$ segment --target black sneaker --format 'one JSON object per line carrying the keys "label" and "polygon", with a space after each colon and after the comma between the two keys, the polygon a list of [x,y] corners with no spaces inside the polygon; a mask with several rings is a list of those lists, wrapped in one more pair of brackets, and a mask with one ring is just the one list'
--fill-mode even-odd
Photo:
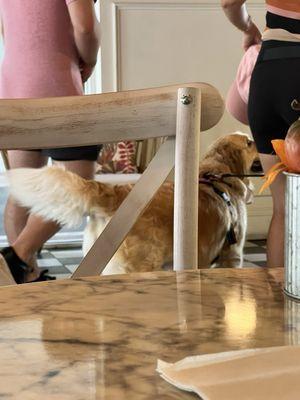
{"label": "black sneaker", "polygon": [[45,281],[56,280],[56,277],[54,276],[48,275],[49,270],[47,269],[43,270],[42,270],[39,276],[39,277],[32,281],[26,283],[29,283],[40,282]]}
{"label": "black sneaker", "polygon": [[4,258],[16,283],[19,284],[44,281],[55,280],[56,278],[47,274],[48,270],[43,270],[38,278],[30,282],[26,282],[26,276],[30,271],[31,268],[21,259],[19,257],[11,246],[3,249],[0,252]]}
{"label": "black sneaker", "polygon": [[22,260],[21,260],[12,247],[5,247],[7,248],[3,248],[0,252],[4,258],[16,283],[19,284],[25,283],[26,275],[30,270],[30,267]]}

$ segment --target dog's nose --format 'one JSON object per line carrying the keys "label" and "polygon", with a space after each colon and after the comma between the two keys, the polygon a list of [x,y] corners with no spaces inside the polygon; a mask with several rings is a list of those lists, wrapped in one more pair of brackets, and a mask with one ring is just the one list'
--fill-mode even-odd
{"label": "dog's nose", "polygon": [[261,163],[259,159],[255,159],[251,167],[251,171],[255,173],[262,173],[263,171],[263,169]]}

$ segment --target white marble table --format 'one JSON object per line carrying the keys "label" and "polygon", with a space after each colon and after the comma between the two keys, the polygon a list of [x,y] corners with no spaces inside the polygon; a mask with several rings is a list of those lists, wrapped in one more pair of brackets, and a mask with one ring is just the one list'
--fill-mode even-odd
{"label": "white marble table", "polygon": [[120,400],[195,399],[194,395],[179,391],[161,379],[155,370],[158,357],[172,363],[186,356],[237,349],[300,343],[300,305],[286,299],[282,292],[283,270],[251,269],[232,270],[226,269],[176,273],[170,272],[137,274],[43,283],[0,288],[0,400],[39,400]]}

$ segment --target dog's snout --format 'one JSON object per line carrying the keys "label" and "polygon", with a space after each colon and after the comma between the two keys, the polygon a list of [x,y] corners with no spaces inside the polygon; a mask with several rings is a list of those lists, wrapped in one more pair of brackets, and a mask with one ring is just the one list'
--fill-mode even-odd
{"label": "dog's snout", "polygon": [[259,159],[257,157],[252,164],[251,169],[252,172],[257,173],[262,173],[263,171],[262,165]]}

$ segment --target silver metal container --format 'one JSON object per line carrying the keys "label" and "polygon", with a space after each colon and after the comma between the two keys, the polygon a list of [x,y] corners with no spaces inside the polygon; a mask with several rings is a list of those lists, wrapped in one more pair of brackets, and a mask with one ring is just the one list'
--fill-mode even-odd
{"label": "silver metal container", "polygon": [[300,174],[285,173],[286,177],[285,212],[285,282],[284,287],[285,293],[294,298],[300,300]]}
{"label": "silver metal container", "polygon": [[285,296],[284,303],[284,328],[286,333],[285,336],[285,340],[284,344],[289,345],[300,346],[300,302],[288,296]]}

